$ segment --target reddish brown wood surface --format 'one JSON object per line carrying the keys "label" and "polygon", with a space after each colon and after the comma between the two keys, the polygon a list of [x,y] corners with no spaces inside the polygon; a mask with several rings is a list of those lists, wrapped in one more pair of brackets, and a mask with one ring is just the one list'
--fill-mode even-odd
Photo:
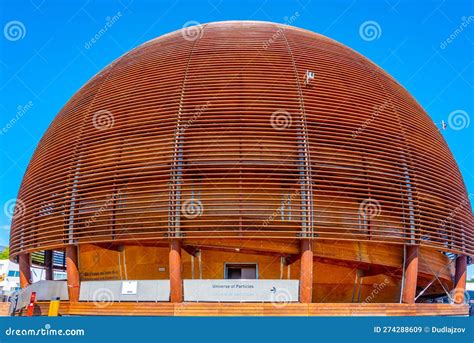
{"label": "reddish brown wood surface", "polygon": [[19,266],[20,280],[20,284],[21,288],[25,288],[27,286],[32,283],[31,276],[31,267],[30,254],[26,253],[24,253],[19,255]]}
{"label": "reddish brown wood surface", "polygon": [[[61,302],[59,314],[64,315],[119,315],[130,316],[134,315],[151,316],[430,316],[434,315],[457,316],[464,316],[468,314],[468,305],[440,304],[378,304],[366,303],[362,304],[322,303],[305,304],[295,303],[289,303],[284,306],[277,306],[267,303],[163,303],[138,303],[132,302],[112,303],[106,307],[99,307],[90,302],[80,302],[71,304],[67,302]],[[49,303],[44,302],[38,304],[35,310],[35,315],[47,315]]]}
{"label": "reddish brown wood surface", "polygon": [[175,239],[170,242],[169,261],[169,267],[170,289],[170,297],[171,302],[182,302],[183,296],[183,285],[181,269],[182,268],[181,257],[181,241]]}
{"label": "reddish brown wood surface", "polygon": [[5,317],[10,315],[10,302],[0,302],[0,317]]}
{"label": "reddish brown wood surface", "polygon": [[312,303],[313,283],[313,255],[312,244],[311,240],[307,239],[303,239],[301,242],[301,253],[300,276],[299,292],[300,297],[299,299],[301,303]]}
{"label": "reddish brown wood surface", "polygon": [[66,248],[66,264],[67,280],[67,284],[69,296],[69,301],[79,301],[80,286],[80,282],[78,264],[78,256],[77,247],[73,245],[68,245]]}
{"label": "reddish brown wood surface", "polygon": [[403,288],[402,301],[405,303],[411,304],[415,303],[416,292],[417,288],[418,273],[419,259],[419,247],[410,245],[406,247],[406,258],[404,266],[405,269],[404,274],[404,281]]}
{"label": "reddish brown wood surface", "polygon": [[[80,89],[59,113],[41,140],[25,174],[18,197],[24,206],[23,214],[14,217],[11,233],[11,259],[23,252],[63,248],[68,244],[165,240],[180,232],[187,240],[225,238],[295,239],[305,235],[333,240],[384,242],[400,244],[413,243],[443,251],[474,255],[474,235],[470,205],[461,175],[445,141],[429,117],[409,93],[381,69],[354,51],[334,41],[311,32],[277,24],[256,22],[224,22],[201,25],[197,40],[190,40],[181,32],[174,32],[146,43],[117,59]],[[377,216],[364,217],[360,210],[365,199],[377,203]],[[198,201],[200,208],[196,216],[183,213],[183,205]],[[316,73],[315,78],[305,86],[306,70]]]}
{"label": "reddish brown wood surface", "polygon": [[466,256],[458,256],[456,259],[455,273],[454,288],[453,294],[455,303],[459,304],[463,304],[465,300],[466,281],[467,277],[467,260]]}

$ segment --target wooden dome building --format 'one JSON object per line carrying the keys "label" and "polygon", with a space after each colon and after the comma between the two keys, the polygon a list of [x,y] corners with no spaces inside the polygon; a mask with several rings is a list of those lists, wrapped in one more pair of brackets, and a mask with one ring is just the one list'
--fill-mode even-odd
{"label": "wooden dome building", "polygon": [[[26,172],[19,194],[11,232],[11,259],[20,262],[22,288],[29,285],[31,263],[45,267],[51,280],[54,268],[67,268],[67,298],[62,305],[69,314],[266,314],[270,315],[405,314],[467,314],[467,305],[463,305],[467,263],[474,253],[472,212],[460,172],[445,141],[425,111],[403,87],[372,62],[342,44],[312,32],[280,24],[238,21],[213,23],[185,28],[145,43],[114,61],[83,86],[60,111],[40,142]],[[434,298],[449,293],[455,304],[432,304]]]}

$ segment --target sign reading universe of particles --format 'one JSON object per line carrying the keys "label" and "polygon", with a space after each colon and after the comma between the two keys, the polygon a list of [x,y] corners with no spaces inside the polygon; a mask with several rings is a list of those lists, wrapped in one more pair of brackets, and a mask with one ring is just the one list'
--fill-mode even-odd
{"label": "sign reading universe of particles", "polygon": [[231,302],[273,302],[278,303],[297,302],[298,298],[299,280],[226,280],[218,279],[216,280],[184,280],[184,301],[190,301]]}

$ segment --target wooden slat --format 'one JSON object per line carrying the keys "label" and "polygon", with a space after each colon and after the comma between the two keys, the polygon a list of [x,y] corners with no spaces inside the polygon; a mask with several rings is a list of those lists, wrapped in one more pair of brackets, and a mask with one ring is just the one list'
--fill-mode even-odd
{"label": "wooden slat", "polygon": [[[82,302],[71,304],[62,301],[59,312],[62,315],[113,315],[130,316],[134,315],[151,316],[434,316],[463,316],[468,315],[468,305],[440,304],[386,304],[365,303],[361,304],[347,303],[314,303],[310,304],[292,303],[276,306],[270,303],[180,303],[176,304],[170,303],[136,303],[132,302],[112,303],[104,307],[98,307],[92,303]],[[35,315],[48,315],[48,303],[42,302],[37,304]]]}

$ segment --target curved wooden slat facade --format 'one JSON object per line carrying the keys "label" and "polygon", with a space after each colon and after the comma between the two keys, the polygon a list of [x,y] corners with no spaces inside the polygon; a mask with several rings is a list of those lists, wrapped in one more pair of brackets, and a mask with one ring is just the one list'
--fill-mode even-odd
{"label": "curved wooden slat facade", "polygon": [[[79,90],[60,112],[40,142],[25,175],[18,197],[23,208],[13,221],[11,233],[11,258],[23,252],[63,248],[67,244],[163,240],[173,237],[200,238],[230,238],[291,239],[305,237],[316,240],[347,240],[419,245],[457,254],[474,255],[474,232],[470,205],[460,172],[442,136],[426,113],[402,87],[381,69],[362,56],[337,42],[311,32],[278,24],[255,22],[225,22],[208,24],[172,33],[146,43],[117,59]],[[307,71],[315,74],[307,83]]]}

